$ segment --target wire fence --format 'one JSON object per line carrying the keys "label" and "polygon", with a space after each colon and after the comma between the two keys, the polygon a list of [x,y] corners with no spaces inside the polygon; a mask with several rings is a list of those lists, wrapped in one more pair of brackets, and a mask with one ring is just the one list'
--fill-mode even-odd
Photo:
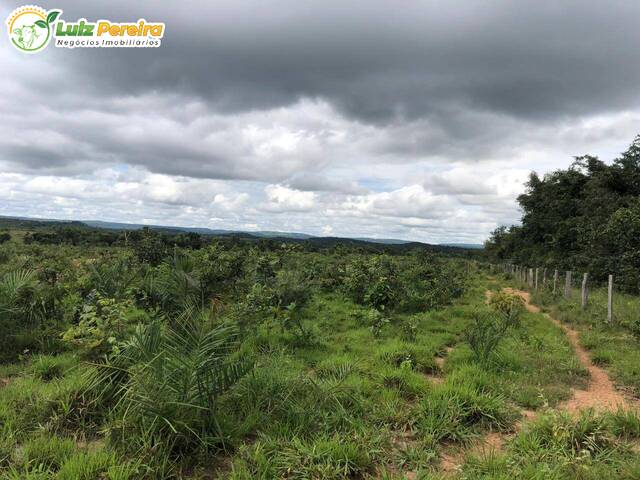
{"label": "wire fence", "polygon": [[613,304],[614,290],[614,274],[609,274],[607,283],[593,281],[588,272],[579,272],[526,266],[508,263],[490,264],[490,271],[497,270],[526,285],[534,291],[547,290],[553,293],[561,294],[567,299],[571,299],[575,293],[574,289],[578,288],[581,309],[586,309],[589,303],[589,294],[591,288],[607,288],[607,310],[606,321],[612,324],[615,320]]}

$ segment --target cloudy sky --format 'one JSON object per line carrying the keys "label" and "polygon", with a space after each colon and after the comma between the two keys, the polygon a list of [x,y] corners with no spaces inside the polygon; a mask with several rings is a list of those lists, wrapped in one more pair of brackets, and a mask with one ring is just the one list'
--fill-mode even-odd
{"label": "cloudy sky", "polygon": [[[574,155],[590,153],[611,161],[640,131],[640,1],[467,1],[297,0],[188,2],[98,1],[39,2],[44,9],[62,8],[62,19],[135,21],[139,18],[167,23],[162,46],[156,49],[62,49],[51,46],[36,55],[25,55],[12,48],[6,36],[0,43],[0,215],[102,220],[233,229],[294,231],[320,235],[387,237],[433,242],[481,242],[495,226],[519,221],[516,200],[531,169],[541,173],[569,166]],[[21,3],[0,0],[2,19]]]}

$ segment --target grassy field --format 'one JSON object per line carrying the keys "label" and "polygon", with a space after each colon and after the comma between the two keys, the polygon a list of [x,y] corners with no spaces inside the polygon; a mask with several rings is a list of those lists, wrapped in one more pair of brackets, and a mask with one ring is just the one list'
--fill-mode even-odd
{"label": "grassy field", "polygon": [[607,368],[621,388],[627,388],[634,396],[640,396],[640,298],[615,291],[613,308],[615,321],[611,324],[607,323],[607,291],[604,287],[590,290],[587,308],[583,310],[580,304],[580,290],[573,289],[571,298],[567,300],[562,295],[543,290],[533,295],[533,300],[556,318],[577,328],[581,333],[580,338],[581,344],[590,351],[592,360],[596,364]]}
{"label": "grassy field", "polygon": [[[135,260],[126,249],[26,246],[14,241],[6,246],[0,300],[8,319],[31,321],[29,328],[7,335],[24,345],[12,360],[0,364],[0,479],[160,479],[165,478],[284,479],[591,478],[638,478],[640,464],[634,453],[640,432],[640,419],[632,412],[581,412],[576,417],[563,414],[564,402],[590,381],[563,330],[542,314],[524,311],[518,297],[499,293],[511,282],[484,274],[469,263],[405,254],[401,255],[305,253],[287,248],[268,254],[235,245],[223,250],[218,246],[168,256],[154,265]],[[208,281],[222,294],[199,307],[192,304]],[[227,283],[233,271],[225,265],[243,266],[234,283]],[[37,284],[23,265],[39,267]],[[606,366],[616,369],[616,351]],[[37,320],[42,307],[48,316]],[[19,290],[20,283],[36,287]],[[4,328],[20,328],[9,321]],[[10,297],[10,287],[21,295]]]}
{"label": "grassy field", "polygon": [[[370,311],[334,294],[318,295],[304,310],[304,320],[318,330],[315,343],[292,349],[295,339],[275,329],[263,329],[243,348],[258,352],[255,369],[222,399],[226,423],[232,426],[229,452],[217,456],[207,467],[183,465],[181,475],[244,479],[255,478],[404,478],[408,475],[426,479],[439,475],[442,455],[477,443],[487,432],[503,432],[510,437],[525,410],[545,410],[570,397],[570,387],[583,385],[586,378],[563,333],[538,314],[524,313],[521,329],[506,338],[487,363],[476,363],[463,335],[477,310],[484,308],[485,290],[500,287],[496,282],[486,282],[478,275],[465,295],[455,305],[427,313],[395,317],[375,337],[365,318]],[[1,449],[6,478],[45,478],[54,471],[58,478],[96,478],[97,474],[113,478],[177,475],[173,464],[159,469],[160,460],[139,444],[137,457],[117,448],[117,426],[105,429],[101,412],[83,412],[82,383],[87,367],[73,353],[54,356],[38,356],[2,368],[3,383],[0,412],[4,433]],[[479,459],[472,458],[461,470],[466,478],[484,478],[492,472],[513,472],[512,456],[517,454],[521,471],[531,468],[539,453],[524,450],[553,424],[565,429],[574,422],[560,416],[536,422],[539,433],[523,432],[509,442],[508,453]],[[583,427],[601,429],[611,419],[582,419],[595,425]]]}

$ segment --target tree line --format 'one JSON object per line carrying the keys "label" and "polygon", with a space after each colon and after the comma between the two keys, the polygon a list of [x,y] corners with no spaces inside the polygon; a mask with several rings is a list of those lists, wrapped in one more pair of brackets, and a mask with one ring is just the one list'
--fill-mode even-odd
{"label": "tree line", "polygon": [[632,293],[640,293],[640,134],[634,140],[627,150],[609,164],[592,155],[577,156],[569,168],[556,170],[541,177],[533,171],[526,185],[526,191],[517,198],[523,212],[521,225],[502,226],[493,231],[485,245],[486,253],[492,261],[589,272],[594,281],[605,282],[609,274],[616,274],[619,288]]}

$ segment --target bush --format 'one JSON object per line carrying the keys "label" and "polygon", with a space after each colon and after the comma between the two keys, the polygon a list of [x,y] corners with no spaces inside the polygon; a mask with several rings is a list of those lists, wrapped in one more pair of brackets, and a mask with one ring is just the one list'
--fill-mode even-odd
{"label": "bush", "polygon": [[379,338],[382,334],[384,327],[390,323],[390,321],[387,315],[375,309],[370,309],[366,314],[367,321],[370,326],[370,329],[374,337]]}
{"label": "bush", "polygon": [[[47,309],[48,303],[42,294],[43,292],[37,278],[36,271],[27,269],[20,269],[8,273],[0,278],[0,331],[3,335],[0,339],[0,356],[11,359],[15,358],[19,353],[23,353],[18,347],[25,346],[29,347],[37,345],[42,338],[39,331],[43,321],[47,318]],[[27,341],[23,342],[16,339],[23,335]]]}
{"label": "bush", "polygon": [[418,334],[419,323],[417,319],[406,319],[402,324],[402,336],[404,340],[412,342],[416,340],[417,332]]}
{"label": "bush", "polygon": [[99,293],[94,292],[83,306],[79,316],[79,322],[71,327],[62,335],[63,341],[82,349],[83,353],[90,358],[97,358],[103,355],[107,355],[117,348],[117,344],[125,338],[131,331],[134,324],[147,322],[149,317],[145,312],[136,308],[131,300],[118,301],[112,298],[103,298]]}
{"label": "bush", "polygon": [[400,295],[400,286],[397,280],[396,264],[389,256],[377,256],[369,259],[359,258],[346,265],[343,288],[349,297],[357,303],[370,306],[379,310],[390,309],[397,305]]}
{"label": "bush", "polygon": [[36,377],[46,382],[58,378],[62,377],[65,369],[65,363],[63,359],[62,361],[58,358],[46,355],[39,355],[32,360],[31,370]]}
{"label": "bush", "polygon": [[229,439],[218,420],[218,399],[238,381],[252,366],[244,358],[237,358],[239,343],[237,331],[231,326],[216,324],[208,312],[192,310],[186,312],[166,328],[157,321],[145,326],[139,325],[133,335],[107,363],[99,368],[97,376],[91,382],[88,393],[95,395],[101,404],[114,405],[121,416],[122,428],[129,432],[132,428],[152,443],[159,443],[169,450],[177,453],[202,448],[206,449],[225,445]]}
{"label": "bush", "polygon": [[465,336],[466,341],[468,342],[476,360],[483,363],[487,361],[506,335],[509,327],[507,323],[500,317],[490,312],[479,311],[474,313],[472,323],[466,331]]}
{"label": "bush", "polygon": [[523,300],[520,296],[503,291],[499,291],[493,293],[489,299],[488,303],[490,307],[500,314],[503,318],[504,322],[508,328],[519,326],[520,318],[525,309]]}

